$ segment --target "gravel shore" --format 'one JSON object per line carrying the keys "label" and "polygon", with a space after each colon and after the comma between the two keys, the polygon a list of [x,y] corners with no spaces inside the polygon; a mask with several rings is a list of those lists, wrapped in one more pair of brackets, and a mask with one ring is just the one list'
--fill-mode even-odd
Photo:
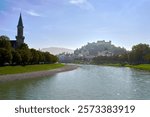
{"label": "gravel shore", "polygon": [[45,77],[54,75],[54,74],[62,72],[69,71],[76,69],[78,66],[74,65],[67,65],[61,68],[54,69],[45,71],[32,72],[28,73],[15,74],[7,75],[0,75],[0,82],[4,82],[18,80],[27,79],[34,78]]}

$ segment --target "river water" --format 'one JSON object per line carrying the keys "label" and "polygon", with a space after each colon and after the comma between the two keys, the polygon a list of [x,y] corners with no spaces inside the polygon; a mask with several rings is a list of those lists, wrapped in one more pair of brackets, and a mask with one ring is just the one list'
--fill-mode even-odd
{"label": "river water", "polygon": [[89,100],[103,100],[103,99],[107,100],[111,99],[116,100],[141,99],[150,99],[150,72],[142,71],[129,68],[121,67],[95,66],[97,65],[81,65],[80,67],[75,70],[61,73],[59,73],[50,77],[41,78],[24,80],[18,81],[9,82],[0,84],[0,99],[24,99],[22,100],[29,99],[43,99],[47,100],[52,99],[70,100],[71,99],[80,100],[84,99]]}

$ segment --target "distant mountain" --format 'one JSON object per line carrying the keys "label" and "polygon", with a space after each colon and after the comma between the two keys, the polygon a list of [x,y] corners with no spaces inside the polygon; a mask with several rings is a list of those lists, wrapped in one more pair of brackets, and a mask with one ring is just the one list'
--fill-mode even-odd
{"label": "distant mountain", "polygon": [[85,57],[86,58],[90,56],[90,57],[103,56],[110,56],[122,54],[126,52],[126,49],[125,48],[117,47],[110,42],[112,41],[107,42],[103,40],[104,41],[99,41],[86,44],[88,45],[83,46],[80,48],[75,50],[74,52],[75,56],[81,57]]}
{"label": "distant mountain", "polygon": [[51,53],[52,54],[57,55],[63,53],[69,53],[70,54],[74,53],[74,50],[65,48],[53,47],[48,47],[50,48],[45,48],[41,49],[41,51],[46,52],[46,51]]}

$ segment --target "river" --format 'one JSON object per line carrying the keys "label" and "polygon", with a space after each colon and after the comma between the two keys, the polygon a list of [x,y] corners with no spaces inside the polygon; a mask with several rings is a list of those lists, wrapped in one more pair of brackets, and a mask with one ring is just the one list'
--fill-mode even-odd
{"label": "river", "polygon": [[41,78],[24,80],[16,81],[9,82],[0,84],[0,99],[14,99],[21,100],[19,99],[26,100],[35,99],[43,100],[43,99],[47,100],[51,99],[58,100],[92,100],[128,100],[135,99],[133,100],[142,99],[150,99],[150,72],[149,72],[122,67],[97,66],[95,65],[80,65],[80,67],[72,71],[69,71],[56,74],[50,77]]}

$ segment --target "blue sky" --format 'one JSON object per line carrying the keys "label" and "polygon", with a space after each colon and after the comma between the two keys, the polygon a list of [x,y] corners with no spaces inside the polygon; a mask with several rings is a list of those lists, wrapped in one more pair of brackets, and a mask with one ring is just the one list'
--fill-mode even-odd
{"label": "blue sky", "polygon": [[111,40],[113,44],[130,49],[134,45],[140,43],[145,43],[150,44],[150,0],[0,0],[0,35],[8,35],[11,39],[15,39],[16,31],[16,27],[18,22],[20,11],[22,14],[25,34],[25,41],[29,46],[29,47],[38,49],[48,47],[62,47],[74,49],[78,48],[84,45],[88,42],[92,42],[100,40],[104,40],[108,41]]}

